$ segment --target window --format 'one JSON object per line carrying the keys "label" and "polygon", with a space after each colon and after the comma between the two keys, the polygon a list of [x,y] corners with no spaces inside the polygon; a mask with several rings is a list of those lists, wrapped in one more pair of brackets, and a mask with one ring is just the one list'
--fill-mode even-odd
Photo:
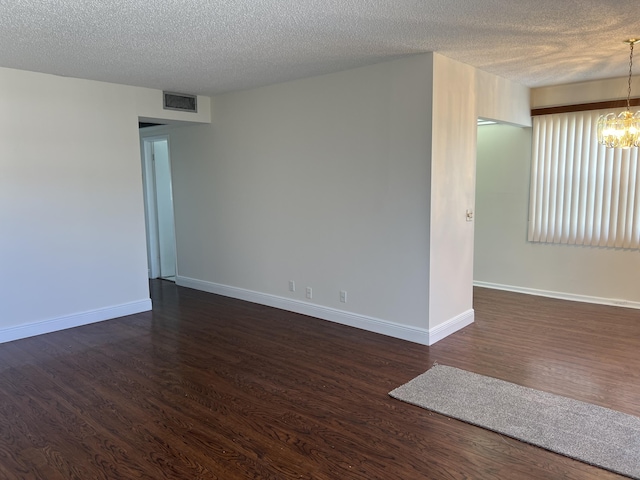
{"label": "window", "polygon": [[597,143],[596,126],[597,117],[605,111],[594,111],[562,113],[534,116],[533,125],[531,182],[530,194],[529,241],[539,242],[640,249],[640,176],[638,170],[638,149],[607,149]]}

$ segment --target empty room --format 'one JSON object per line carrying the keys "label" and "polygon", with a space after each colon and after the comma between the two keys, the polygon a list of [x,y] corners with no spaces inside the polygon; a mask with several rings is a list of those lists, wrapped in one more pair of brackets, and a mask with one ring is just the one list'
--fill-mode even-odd
{"label": "empty room", "polygon": [[499,1],[348,2],[266,1],[52,2],[40,0],[4,3],[0,20],[0,333],[0,479],[595,479],[640,478],[640,169],[640,77],[635,76],[634,49],[640,30],[631,2],[545,2],[528,5]]}

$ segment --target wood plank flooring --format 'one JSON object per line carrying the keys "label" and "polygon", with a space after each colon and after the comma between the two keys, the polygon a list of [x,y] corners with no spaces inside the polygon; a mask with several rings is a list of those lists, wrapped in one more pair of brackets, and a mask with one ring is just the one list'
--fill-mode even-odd
{"label": "wood plank flooring", "polygon": [[477,322],[431,347],[427,347],[250,303],[178,287],[168,281],[151,282],[154,311],[0,345],[0,479],[24,479],[317,479],[614,479],[623,477],[389,398],[388,392],[428,369],[435,361],[640,416],[640,311],[570,302],[476,288],[474,303]]}

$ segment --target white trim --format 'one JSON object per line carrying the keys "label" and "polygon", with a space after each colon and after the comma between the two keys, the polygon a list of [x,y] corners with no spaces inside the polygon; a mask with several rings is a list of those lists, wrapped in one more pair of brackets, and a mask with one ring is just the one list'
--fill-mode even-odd
{"label": "white trim", "polygon": [[531,288],[514,286],[478,281],[474,281],[473,285],[479,287],[513,292],[547,297],[565,300],[605,305],[629,308],[640,309],[640,302],[631,301],[622,299],[615,299],[560,292],[541,290]]}
{"label": "white trim", "polygon": [[296,300],[206,281],[180,276],[176,276],[176,283],[181,286],[281,309],[357,328],[424,345],[430,345],[461,328],[473,322],[473,311],[471,310],[430,330],[396,323],[381,319]]}
{"label": "white trim", "polygon": [[474,322],[474,309],[470,309],[430,329],[429,330],[429,338],[430,342],[429,345],[432,345],[446,337],[467,326]]}
{"label": "white trim", "polygon": [[125,316],[148,311],[152,309],[151,299],[145,299],[119,305],[89,311],[32,323],[29,324],[0,329],[0,343],[6,342],[53,332]]}

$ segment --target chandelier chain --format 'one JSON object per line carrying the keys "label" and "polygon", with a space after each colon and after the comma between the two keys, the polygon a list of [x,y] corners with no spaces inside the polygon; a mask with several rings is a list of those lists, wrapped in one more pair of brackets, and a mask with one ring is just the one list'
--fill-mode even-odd
{"label": "chandelier chain", "polygon": [[632,71],[633,57],[634,41],[633,41],[631,42],[630,43],[630,50],[629,71],[628,87],[627,106],[627,110],[630,110],[630,101],[631,91]]}

